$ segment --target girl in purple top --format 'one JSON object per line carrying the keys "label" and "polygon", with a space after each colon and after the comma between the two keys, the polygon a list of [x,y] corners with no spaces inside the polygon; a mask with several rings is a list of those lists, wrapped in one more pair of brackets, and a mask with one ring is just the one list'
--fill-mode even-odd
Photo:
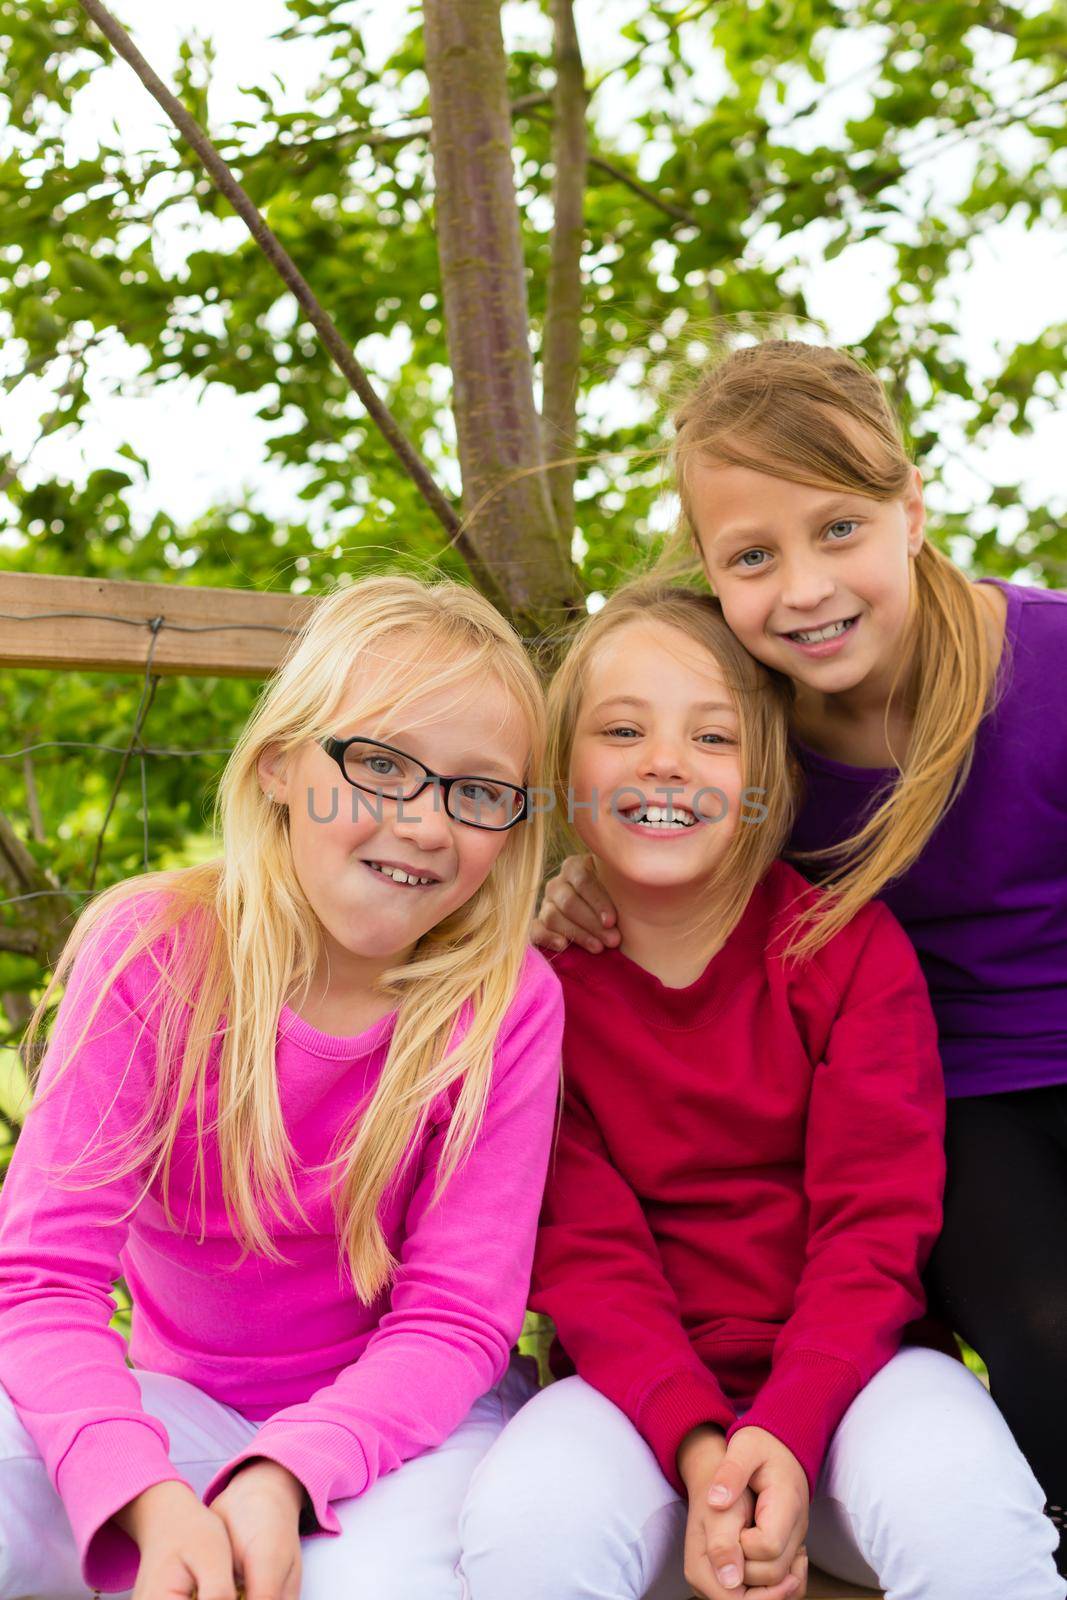
{"label": "girl in purple top", "polygon": [[[737,351],[705,372],[674,418],[682,520],[658,567],[665,573],[703,575],[720,599],[727,621],[749,652],[793,684],[792,728],[805,794],[790,845],[800,864],[830,890],[821,912],[797,928],[793,949],[812,950],[874,895],[883,897],[911,935],[922,961],[937,1014],[950,1103],[945,1227],[927,1278],[933,1302],[988,1364],[992,1391],[1042,1485],[1061,1534],[1059,1565],[1067,1573],[1062,1510],[1067,1501],[1067,885],[1067,595],[985,581],[974,585],[924,538],[922,484],[880,383],[846,353],[796,342],[771,341]],[[534,937],[554,949],[575,938],[594,951],[617,942],[613,910],[586,857],[572,857],[547,887]]]}
{"label": "girl in purple top", "polygon": [[[508,1355],[522,1321],[558,1094],[562,1010],[558,980],[525,939],[541,876],[541,823],[526,806],[546,742],[541,689],[516,634],[482,596],[453,583],[384,576],[365,579],[321,601],[240,738],[220,783],[221,858],[116,884],[83,912],[35,1018],[66,983],[35,1098],[0,1203],[0,1600],[58,1600],[134,1587],[134,1600],[233,1600],[239,1584],[247,1600],[493,1596],[467,1579],[459,1519],[474,1468],[527,1392]],[[134,1302],[129,1351],[109,1323],[120,1271]]]}

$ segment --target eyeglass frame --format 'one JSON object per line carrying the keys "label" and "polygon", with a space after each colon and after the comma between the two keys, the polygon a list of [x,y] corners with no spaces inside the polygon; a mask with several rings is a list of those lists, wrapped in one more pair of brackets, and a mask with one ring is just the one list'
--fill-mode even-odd
{"label": "eyeglass frame", "polygon": [[[447,815],[459,824],[487,831],[507,831],[529,817],[529,796],[526,788],[498,778],[474,774],[463,774],[450,777],[436,773],[423,762],[409,753],[382,741],[357,734],[343,740],[328,737],[318,741],[323,749],[337,764],[346,782],[363,793],[373,794],[400,804],[417,798],[431,784],[440,785]],[[367,788],[350,778],[345,768],[344,760],[347,749],[355,743],[369,744],[412,763],[424,772],[425,778],[412,793],[396,796],[385,795],[380,788]],[[454,784],[471,781],[497,785],[516,792],[520,797],[521,805],[515,816],[501,826],[471,821],[454,815],[449,808],[449,795]]]}

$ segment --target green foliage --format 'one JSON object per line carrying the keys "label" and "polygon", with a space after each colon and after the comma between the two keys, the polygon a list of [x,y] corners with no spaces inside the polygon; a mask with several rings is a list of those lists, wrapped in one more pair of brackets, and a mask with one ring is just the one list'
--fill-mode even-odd
{"label": "green foliage", "polygon": [[[1063,218],[1067,31],[1063,3],[957,5],[954,0],[652,0],[622,34],[621,64],[592,81],[593,158],[588,185],[577,550],[586,589],[607,589],[648,550],[664,479],[662,418],[681,353],[696,357],[716,317],[760,329],[770,318],[806,316],[795,268],[813,227],[830,257],[862,239],[880,238],[896,259],[889,305],[858,348],[891,382],[922,460],[935,473],[945,460],[939,424],[946,405],[976,441],[1003,425],[1021,434],[1059,394],[1065,373],[1062,327],[1004,353],[1000,372],[978,383],[962,362],[943,287],[980,238],[1009,214],[1030,226]],[[101,126],[95,148],[69,149],[63,120],[97,74],[126,73],[69,0],[0,0],[0,88],[9,122],[0,151],[0,310],[10,390],[29,375],[52,383],[40,427],[73,431],[91,415],[90,374],[108,371],[116,345],[125,348],[149,388],[184,379],[251,397],[269,430],[268,458],[304,471],[307,519],[280,526],[249,505],[219,505],[190,526],[132,511],[145,469],[131,448],[75,483],[1,461],[9,520],[0,558],[5,569],[259,588],[318,588],[400,556],[465,571],[434,522],[253,243],[225,219],[229,211],[180,142],[130,158],[118,129]],[[352,345],[385,334],[397,359],[379,383],[401,424],[444,479],[456,485],[418,14],[389,60],[374,64],[358,28],[367,6],[348,0],[289,0],[285,40],[318,39],[329,57],[322,81],[296,110],[279,82],[249,84],[243,116],[226,126],[212,119],[212,52],[190,37],[181,53],[176,88],[210,131]],[[63,884],[83,891],[119,755],[49,749],[0,764],[0,810],[25,819],[34,783],[46,836],[29,847]],[[9,674],[9,750],[66,738],[125,748],[142,686],[130,676]],[[943,520],[940,534],[987,572],[1031,570],[1052,583],[1067,573],[1067,535],[1054,508],[1028,505],[1025,484],[991,483],[985,503]],[[226,748],[253,703],[254,684],[176,678],[161,683],[145,735],[151,747]],[[152,865],[204,848],[209,789],[223,757],[149,757],[145,761]],[[513,130],[534,340],[540,336],[550,240],[550,105],[528,103]],[[99,885],[140,868],[144,845],[139,763],[133,762],[111,821]],[[862,110],[832,135],[822,114],[840,88],[826,63],[846,33],[869,44]],[[512,99],[547,93],[553,83],[548,29],[511,54]],[[925,172],[962,146],[970,164],[960,198],[933,215],[915,196]],[[176,208],[204,222],[192,252],[160,248],[160,231]],[[29,960],[0,954],[0,995],[38,982]],[[380,343],[363,347],[373,372]]]}

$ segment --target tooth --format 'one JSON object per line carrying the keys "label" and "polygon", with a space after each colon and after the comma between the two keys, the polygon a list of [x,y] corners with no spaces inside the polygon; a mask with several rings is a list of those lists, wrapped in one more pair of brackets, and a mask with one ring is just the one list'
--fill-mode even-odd
{"label": "tooth", "polygon": [[829,639],[837,636],[846,630],[847,622],[843,621],[819,629],[809,630],[796,630],[796,636],[802,642],[824,642]]}

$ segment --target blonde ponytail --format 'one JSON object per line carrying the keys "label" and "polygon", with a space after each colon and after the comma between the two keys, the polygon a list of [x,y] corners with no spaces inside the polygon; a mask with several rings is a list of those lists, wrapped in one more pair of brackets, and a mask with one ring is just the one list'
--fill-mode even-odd
{"label": "blonde ponytail", "polygon": [[990,708],[999,655],[989,621],[970,581],[942,552],[924,543],[913,566],[912,651],[905,653],[914,663],[906,698],[914,708],[909,749],[899,765],[900,777],[857,833],[847,840],[822,850],[796,854],[797,861],[829,864],[832,872],[822,883],[826,893],[789,946],[788,954],[801,957],[819,948],[877,894],[912,865],[961,790],[970,771],[978,727]]}
{"label": "blonde ponytail", "polygon": [[[881,501],[904,495],[913,472],[899,422],[877,377],[845,351],[773,338],[735,351],[706,367],[676,410],[674,455],[682,514],[655,567],[657,576],[685,579],[702,566],[692,511],[689,468],[695,460],[738,465],[810,486],[856,492]],[[787,954],[801,957],[819,948],[872,898],[912,865],[968,777],[978,726],[993,704],[1000,646],[976,586],[941,552],[926,542],[913,563],[910,638],[886,711],[887,738],[891,710],[906,706],[912,718],[910,741],[899,763],[900,778],[856,835],[836,845],[796,859],[831,864],[825,892],[800,921]]]}

